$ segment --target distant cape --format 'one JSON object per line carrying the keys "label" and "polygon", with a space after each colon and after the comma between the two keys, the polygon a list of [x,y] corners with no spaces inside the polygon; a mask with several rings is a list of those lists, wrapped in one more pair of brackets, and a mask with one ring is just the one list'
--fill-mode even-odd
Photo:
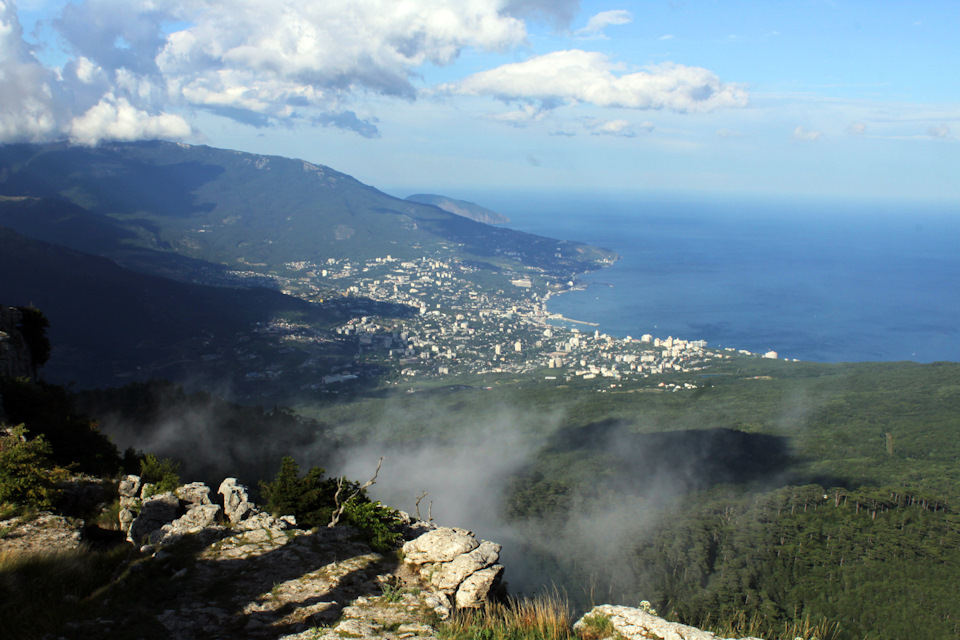
{"label": "distant cape", "polygon": [[510,221],[508,217],[471,202],[455,199],[440,195],[430,194],[415,194],[407,197],[406,200],[424,204],[430,204],[450,213],[486,224],[504,224]]}

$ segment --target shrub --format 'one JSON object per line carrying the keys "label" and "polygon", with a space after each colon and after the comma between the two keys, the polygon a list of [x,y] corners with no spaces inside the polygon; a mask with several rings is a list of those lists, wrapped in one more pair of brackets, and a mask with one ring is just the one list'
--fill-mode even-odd
{"label": "shrub", "polygon": [[51,448],[42,435],[29,440],[25,426],[21,425],[0,433],[0,501],[44,509],[52,507],[56,493],[55,484],[68,476],[66,470],[55,466],[50,459]]}
{"label": "shrub", "polygon": [[[282,458],[280,470],[272,482],[261,481],[260,488],[267,511],[275,515],[295,515],[299,526],[309,528],[328,525],[337,506],[338,478],[324,478],[325,470],[317,466],[313,467],[301,478],[299,466],[291,456]],[[395,547],[401,537],[392,531],[392,527],[399,522],[396,512],[377,502],[371,502],[357,482],[341,479],[340,499],[344,500],[353,495],[345,504],[342,521],[358,529],[361,536],[377,551],[384,551]]]}
{"label": "shrub", "polygon": [[382,552],[395,548],[399,544],[401,537],[399,533],[393,531],[391,527],[399,523],[399,519],[395,511],[384,506],[379,501],[373,502],[362,500],[358,496],[349,501],[344,512],[344,517],[349,524],[357,528],[363,538],[374,550]]}
{"label": "shrub", "polygon": [[148,454],[140,461],[141,479],[145,486],[151,485],[144,490],[144,497],[167,492],[171,492],[181,486],[181,480],[178,474],[180,463],[170,458],[158,459],[154,454]]}

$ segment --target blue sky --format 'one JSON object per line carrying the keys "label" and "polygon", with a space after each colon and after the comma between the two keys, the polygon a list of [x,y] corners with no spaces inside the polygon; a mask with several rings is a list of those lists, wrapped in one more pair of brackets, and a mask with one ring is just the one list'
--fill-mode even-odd
{"label": "blue sky", "polygon": [[818,0],[768,2],[512,0],[91,0],[72,4],[42,0],[0,1],[0,142],[68,139],[80,144],[156,137],[301,158],[325,164],[390,191],[437,191],[449,194],[486,188],[652,190],[757,195],[960,200],[960,37],[960,1],[858,2]]}

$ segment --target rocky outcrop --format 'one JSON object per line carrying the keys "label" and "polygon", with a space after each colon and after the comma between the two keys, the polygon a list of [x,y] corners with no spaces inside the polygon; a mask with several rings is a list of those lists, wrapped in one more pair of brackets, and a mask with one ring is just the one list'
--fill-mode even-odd
{"label": "rocky outcrop", "polygon": [[48,512],[40,512],[0,521],[0,553],[10,552],[21,553],[40,553],[75,549],[79,548],[82,540],[82,521],[68,518]]}
{"label": "rocky outcrop", "polygon": [[254,511],[255,506],[249,499],[247,488],[237,482],[236,478],[226,478],[221,484],[217,492],[223,496],[224,508],[224,513],[229,520],[231,524],[235,524],[250,515]]}
{"label": "rocky outcrop", "polygon": [[158,530],[175,519],[179,509],[179,501],[173,493],[165,492],[142,500],[140,506],[140,512],[132,522],[127,534],[127,540],[136,544],[145,544],[152,533]]}
{"label": "rocky outcrop", "polygon": [[[612,632],[608,636],[613,639],[618,636],[626,640],[731,640],[720,638],[712,633],[701,630],[695,627],[667,621],[642,609],[622,606],[602,605],[595,607],[574,624],[574,628],[578,630],[597,626],[597,620],[609,621]],[[743,638],[742,640],[760,640],[756,638]]]}
{"label": "rocky outcrop", "polygon": [[[0,378],[5,377],[15,378],[22,377],[33,377],[35,373],[34,364],[31,357],[29,348],[19,329],[19,325],[22,319],[22,312],[17,308],[0,305]],[[0,412],[2,412],[2,402],[0,402]]]}
{"label": "rocky outcrop", "polygon": [[488,541],[478,541],[472,532],[457,528],[439,527],[405,543],[403,547],[404,564],[418,584],[428,590],[428,601],[441,618],[445,619],[456,609],[481,608],[500,583],[504,567],[498,563],[501,545]]}
{"label": "rocky outcrop", "polygon": [[223,506],[210,501],[211,490],[205,483],[197,482],[184,485],[171,492],[148,496],[150,485],[142,483],[139,476],[129,475],[121,480],[118,487],[121,509],[119,514],[120,528],[127,533],[127,540],[141,546],[142,550],[154,551],[159,547],[178,541],[187,535],[222,529],[225,524],[245,530],[267,529],[288,530],[296,527],[295,516],[274,517],[262,512],[249,499],[248,490],[234,478],[227,478],[220,485],[219,494],[223,496]]}

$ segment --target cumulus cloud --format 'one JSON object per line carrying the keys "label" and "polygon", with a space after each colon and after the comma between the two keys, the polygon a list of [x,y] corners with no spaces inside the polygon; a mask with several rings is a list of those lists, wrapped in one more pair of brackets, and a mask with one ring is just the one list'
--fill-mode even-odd
{"label": "cumulus cloud", "polygon": [[[498,52],[527,44],[527,20],[541,20],[565,29],[579,10],[579,0],[323,0],[90,0],[66,4],[48,24],[57,31],[66,61],[56,70],[44,67],[24,39],[13,0],[0,0],[0,141],[66,139],[93,145],[100,140],[190,136],[187,118],[200,109],[259,128],[301,122],[341,128],[368,137],[379,136],[375,116],[357,115],[356,100],[370,94],[415,100],[422,66],[451,64],[467,48]],[[520,125],[561,104],[578,102],[631,108],[701,111],[746,104],[747,94],[739,85],[722,83],[707,69],[667,64],[625,74],[603,54],[580,51],[562,51],[473,75],[453,87],[452,93],[492,95],[521,103],[521,110],[498,119]],[[629,11],[615,10],[594,14],[583,31],[599,35],[605,27],[631,21]]]}
{"label": "cumulus cloud", "polygon": [[863,135],[866,131],[866,124],[858,122],[848,125],[847,132],[852,135]]}
{"label": "cumulus cloud", "polygon": [[180,116],[169,114],[152,115],[131,105],[126,99],[108,95],[82,115],[71,120],[69,124],[69,135],[71,142],[84,145],[94,145],[102,139],[129,141],[141,139],[183,139],[191,133],[190,125]]}
{"label": "cumulus cloud", "polygon": [[363,92],[415,99],[417,71],[424,64],[446,65],[468,47],[499,51],[526,43],[526,19],[544,20],[565,26],[580,7],[577,0],[405,0],[327,0],[318,3],[301,0],[94,0],[67,4],[49,24],[57,31],[69,60],[58,73],[43,67],[26,45],[12,0],[0,0],[0,81],[0,140],[66,138],[92,143],[101,138],[133,135],[167,135],[184,130],[182,117],[171,113],[202,109],[261,127],[285,121],[304,121],[351,130],[368,137],[379,135],[373,118],[360,119],[348,104]]}
{"label": "cumulus cloud", "polygon": [[0,0],[0,142],[33,141],[42,140],[56,131],[63,115],[58,108],[57,94],[59,90],[56,76],[41,65],[23,39],[23,32],[17,14],[15,5],[5,0]]}
{"label": "cumulus cloud", "polygon": [[616,74],[617,66],[604,54],[579,50],[565,50],[534,57],[524,62],[508,64],[472,75],[458,83],[444,85],[440,89],[456,94],[492,96],[502,100],[539,103],[543,108],[554,108],[560,105],[581,102],[603,107],[617,107],[637,109],[664,109],[679,112],[705,112],[721,108],[746,106],[748,99],[747,90],[739,84],[721,82],[713,72],[703,68],[667,63],[650,67],[645,71]]}
{"label": "cumulus cloud", "polygon": [[[259,101],[269,94],[273,102],[282,104],[291,93],[301,95],[312,104],[323,105],[346,91],[363,89],[382,94],[413,98],[417,92],[410,81],[416,67],[428,62],[442,66],[454,60],[465,47],[499,50],[523,43],[527,34],[523,20],[502,12],[502,2],[493,0],[464,3],[453,0],[421,0],[417,1],[373,0],[360,3],[349,0],[327,0],[323,2],[244,0],[209,0],[189,17],[194,25],[171,34],[155,59],[162,74],[176,79],[175,91],[192,92],[191,101],[236,102],[232,106],[257,110],[263,107],[248,104],[243,91],[256,81]],[[208,94],[201,89],[210,86],[218,88]]]}
{"label": "cumulus cloud", "polygon": [[799,126],[794,129],[793,134],[794,139],[802,141],[807,141],[811,142],[816,141],[822,136],[822,132],[814,130],[809,130],[801,126]]}
{"label": "cumulus cloud", "polygon": [[938,138],[947,138],[950,133],[950,128],[945,124],[940,124],[928,127],[927,131],[927,135],[931,137]]}
{"label": "cumulus cloud", "polygon": [[592,16],[584,27],[575,32],[576,35],[585,36],[599,36],[603,37],[603,31],[609,26],[628,24],[632,21],[632,16],[628,10],[610,10],[598,13]]}
{"label": "cumulus cloud", "polygon": [[[147,111],[130,102],[149,100],[151,92],[149,84],[140,83],[128,69],[122,67],[112,74],[106,72],[96,60],[82,55],[74,57],[58,73],[44,67],[37,59],[24,39],[15,4],[6,0],[0,0],[0,143],[23,141],[35,142],[66,138],[81,144],[94,144],[103,138],[130,140],[146,137],[182,138],[190,134],[190,128],[183,118],[159,110]],[[65,11],[70,11],[74,5],[69,5]]]}

